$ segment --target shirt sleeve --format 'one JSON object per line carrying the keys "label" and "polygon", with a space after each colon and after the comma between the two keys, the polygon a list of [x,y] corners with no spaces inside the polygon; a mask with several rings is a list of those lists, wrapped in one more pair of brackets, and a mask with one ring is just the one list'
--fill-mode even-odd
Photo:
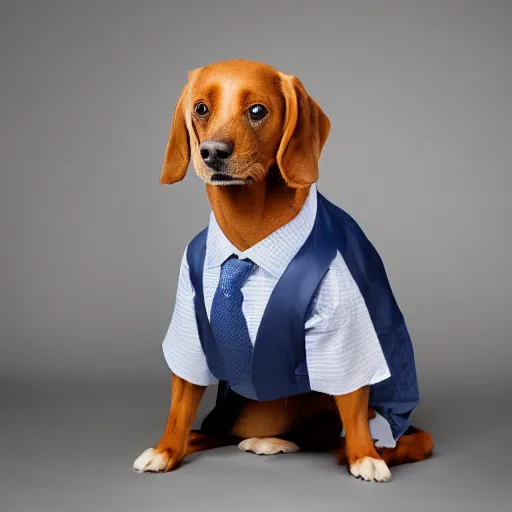
{"label": "shirt sleeve", "polygon": [[306,336],[306,356],[311,390],[333,395],[337,395],[349,393],[363,386],[375,384],[390,377],[390,372],[363,297],[340,253],[338,251],[320,285],[312,307],[311,313],[305,324]]}
{"label": "shirt sleeve", "polygon": [[194,302],[195,293],[190,279],[188,262],[186,256],[187,251],[185,249],[181,264],[174,310],[168,330],[162,345],[165,359],[171,371],[176,375],[193,384],[206,386],[219,382],[209,370],[204,352],[201,344],[196,321]]}

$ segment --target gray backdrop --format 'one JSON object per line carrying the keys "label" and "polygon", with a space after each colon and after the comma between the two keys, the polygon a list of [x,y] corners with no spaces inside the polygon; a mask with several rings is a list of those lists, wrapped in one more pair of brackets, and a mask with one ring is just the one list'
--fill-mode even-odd
{"label": "gray backdrop", "polygon": [[[7,412],[3,435],[10,469],[1,481],[9,486],[8,510],[108,510],[163,509],[176,505],[177,496],[193,510],[212,504],[240,509],[223,491],[222,468],[242,486],[260,479],[267,495],[287,489],[282,478],[301,465],[307,483],[321,470],[322,493],[296,502],[336,510],[356,495],[361,508],[394,493],[358,484],[323,457],[296,455],[267,462],[229,448],[206,454],[172,475],[136,479],[129,471],[134,457],[158,440],[166,416],[169,374],[160,348],[172,313],[180,259],[187,242],[206,224],[209,208],[203,184],[191,169],[184,182],[170,187],[157,185],[173,109],[189,70],[227,57],[260,60],[299,77],[330,118],[333,128],[321,160],[319,190],[354,216],[379,250],[413,338],[423,401],[415,414],[420,424],[433,432],[439,455],[428,462],[395,470],[419,503],[436,498],[438,507],[458,505],[464,482],[481,483],[486,492],[475,492],[465,506],[502,507],[493,486],[507,494],[505,478],[509,470],[497,437],[510,387],[512,288],[510,223],[512,179],[512,4],[506,1],[264,1],[190,0],[182,2],[118,2],[22,1],[2,2],[0,36],[1,65],[0,298],[0,374]],[[219,490],[219,501],[187,491],[187,482]],[[257,493],[246,501],[246,510],[269,505]],[[474,440],[497,442],[491,458],[485,443],[475,452]],[[90,493],[84,485],[84,475],[90,475]],[[205,470],[202,484],[192,475]],[[61,444],[82,447],[78,454]],[[76,473],[61,470],[71,464]],[[431,492],[445,487],[446,495]],[[289,496],[296,492],[291,479]],[[278,507],[280,493],[271,502]]]}

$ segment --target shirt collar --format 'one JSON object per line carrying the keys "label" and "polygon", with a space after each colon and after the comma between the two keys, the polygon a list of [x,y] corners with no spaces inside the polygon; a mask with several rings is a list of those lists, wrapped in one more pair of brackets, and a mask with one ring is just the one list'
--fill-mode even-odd
{"label": "shirt collar", "polygon": [[235,254],[241,259],[247,258],[251,260],[258,266],[279,279],[293,258],[311,233],[316,218],[317,206],[317,196],[315,182],[311,187],[307,198],[299,213],[290,221],[273,232],[255,245],[244,251],[240,251],[229,241],[220,228],[215,218],[213,211],[211,212],[208,230],[205,263],[206,268],[212,268],[221,265],[230,255]]}

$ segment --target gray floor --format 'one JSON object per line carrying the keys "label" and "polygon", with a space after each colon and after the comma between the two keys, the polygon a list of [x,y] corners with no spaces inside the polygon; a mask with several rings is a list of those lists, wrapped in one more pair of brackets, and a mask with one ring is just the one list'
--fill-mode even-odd
{"label": "gray floor", "polygon": [[[141,475],[132,472],[131,465],[137,455],[158,440],[166,417],[168,390],[164,384],[153,385],[74,385],[64,384],[27,389],[7,384],[2,385],[0,510],[4,512],[61,511],[201,511],[306,510],[310,511],[351,510],[418,510],[511,511],[512,505],[509,427],[511,419],[499,397],[481,396],[464,399],[457,397],[424,397],[421,406],[415,413],[413,423],[432,431],[436,444],[436,455],[427,461],[394,469],[391,484],[370,484],[353,479],[326,454],[293,454],[270,457],[260,457],[240,452],[233,446],[191,456],[181,468],[171,474]],[[198,418],[206,412],[203,407]]]}

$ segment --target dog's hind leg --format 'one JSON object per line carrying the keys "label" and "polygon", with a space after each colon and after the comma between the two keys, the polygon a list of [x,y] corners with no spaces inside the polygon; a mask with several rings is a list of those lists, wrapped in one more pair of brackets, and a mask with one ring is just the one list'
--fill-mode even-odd
{"label": "dog's hind leg", "polygon": [[330,450],[339,447],[342,428],[341,420],[335,407],[327,407],[322,410],[316,410],[313,415],[303,418],[293,426],[291,430],[276,437],[268,437],[252,438],[246,439],[238,445],[241,450],[263,455],[269,455],[281,453],[291,453],[299,451],[305,451],[320,452]]}
{"label": "dog's hind leg", "polygon": [[259,455],[271,455],[296,452],[300,450],[299,446],[293,442],[288,440],[276,437],[263,437],[261,438],[249,438],[242,441],[238,444],[238,448],[243,451],[250,452]]}
{"label": "dog's hind leg", "polygon": [[198,430],[192,430],[189,435],[188,444],[186,451],[186,455],[194,453],[208,450],[220,447],[234,445],[239,443],[241,439],[229,435],[205,434]]}
{"label": "dog's hind leg", "polygon": [[390,466],[394,466],[400,464],[416,462],[426,459],[432,454],[433,448],[433,441],[432,436],[428,433],[411,426],[398,440],[395,448],[384,448],[378,449],[379,453],[384,461]]}

